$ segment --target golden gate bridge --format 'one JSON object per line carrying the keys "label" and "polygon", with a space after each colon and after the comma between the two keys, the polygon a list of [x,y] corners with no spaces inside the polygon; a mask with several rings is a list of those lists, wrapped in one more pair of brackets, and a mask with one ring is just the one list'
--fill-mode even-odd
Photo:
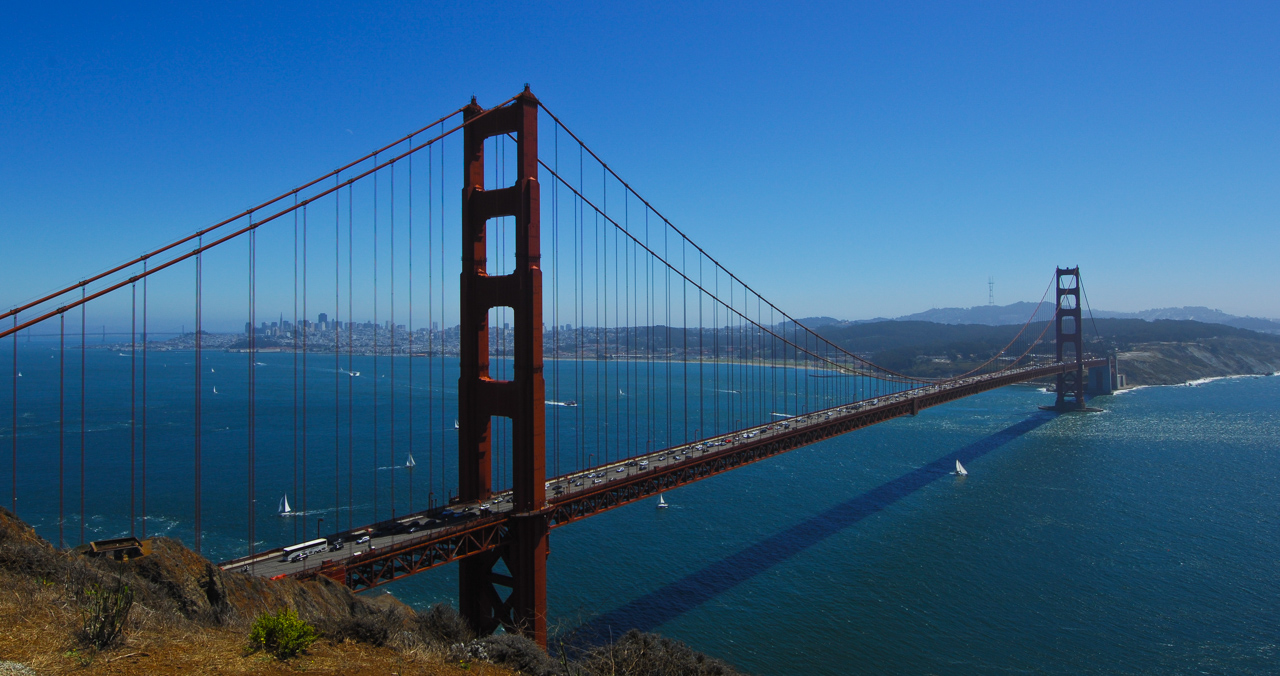
{"label": "golden gate bridge", "polygon": [[[127,511],[128,534],[147,537],[149,460],[191,485],[188,512],[194,549],[201,551],[209,467],[244,478],[214,489],[244,497],[241,516],[219,515],[216,529],[243,532],[243,553],[220,566],[266,577],[329,578],[359,591],[457,561],[460,611],[481,634],[505,627],[546,643],[546,570],[551,529],[831,437],[1012,383],[1054,377],[1058,410],[1084,410],[1087,373],[1110,384],[1111,361],[1085,353],[1079,268],[1057,268],[1037,309],[1002,348],[949,378],[923,378],[884,368],[797,321],[688,238],[526,89],[488,110],[472,102],[407,136],[237,215],[1,314],[0,340],[11,341],[9,435],[11,508],[19,514],[19,494],[56,495],[57,541],[65,547],[70,523],[84,543],[88,504]],[[283,446],[292,451],[293,540],[259,548],[263,520],[275,517],[276,477]],[[86,365],[95,333],[90,317],[125,324],[128,341],[111,343],[129,365],[90,375]],[[58,340],[44,392],[23,384],[19,337]],[[98,448],[85,408],[105,402],[128,410],[112,458]],[[191,394],[184,406],[160,406],[155,389],[176,382],[167,362],[157,369],[158,352],[194,355],[175,385]],[[24,441],[23,397],[46,411],[44,442]],[[90,480],[97,466],[127,466],[128,492]],[[160,342],[154,324],[188,317],[194,330]],[[293,376],[268,380],[257,376],[268,353]],[[230,377],[206,363],[211,350],[237,360]],[[245,330],[230,340],[205,329],[242,322]],[[272,324],[261,305],[292,310]]]}

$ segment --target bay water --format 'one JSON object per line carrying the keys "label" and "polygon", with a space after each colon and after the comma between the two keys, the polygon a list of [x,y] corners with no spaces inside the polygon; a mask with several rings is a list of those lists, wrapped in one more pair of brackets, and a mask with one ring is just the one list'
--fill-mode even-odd
{"label": "bay water", "polygon": [[[1145,388],[1093,400],[1103,413],[1054,415],[1036,409],[1053,397],[1033,387],[1006,387],[807,447],[669,492],[665,511],[648,502],[632,504],[553,531],[547,581],[551,630],[618,634],[632,627],[660,632],[757,674],[919,673],[970,674],[1021,672],[1064,674],[1276,673],[1280,666],[1280,377],[1222,379],[1193,386]],[[413,476],[403,468],[409,433],[400,426],[393,455],[387,426],[347,426],[341,395],[306,408],[310,503],[307,519],[277,517],[276,502],[284,492],[300,508],[294,476],[293,354],[258,354],[256,548],[274,547],[388,514],[392,475],[401,514],[448,494],[455,478],[456,363],[419,360],[410,386],[400,359],[398,380],[416,391]],[[38,344],[19,347],[17,513],[57,544],[60,483],[64,545],[79,543],[79,351],[65,355],[60,427],[56,347]],[[128,534],[130,499],[138,515],[138,432],[123,352],[86,351],[86,539]],[[245,554],[249,500],[245,487],[243,379],[248,355],[212,353],[202,376],[203,553],[216,560]],[[192,352],[148,354],[146,531],[192,541]],[[447,566],[366,593],[390,593],[417,607],[456,600],[456,568]],[[350,379],[371,387],[374,363],[310,355],[307,387],[339,389]],[[570,470],[602,448],[575,438],[574,408],[548,406],[548,431],[561,430],[560,471]],[[10,500],[10,415],[0,415],[0,499]],[[367,448],[377,433],[384,454],[353,453],[357,476],[347,491],[345,443]],[[645,422],[628,436],[637,447],[655,437]],[[10,378],[0,389],[0,414],[13,409]],[[952,474],[956,458],[970,471],[964,478]],[[371,483],[380,478],[378,513]],[[585,387],[579,407],[591,410]],[[550,368],[577,370],[571,361]]]}

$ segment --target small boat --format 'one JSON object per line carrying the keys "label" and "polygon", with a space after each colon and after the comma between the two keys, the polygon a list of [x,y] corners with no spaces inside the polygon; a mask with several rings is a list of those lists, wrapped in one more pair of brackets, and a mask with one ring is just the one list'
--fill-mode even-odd
{"label": "small boat", "polygon": [[563,403],[564,406],[569,407],[574,407],[578,406],[577,402],[574,400],[570,400]]}
{"label": "small boat", "polygon": [[625,397],[627,396],[625,392],[619,388],[618,391],[619,396],[621,397]]}
{"label": "small boat", "polygon": [[212,391],[214,395],[218,394],[218,392],[216,386],[214,386]]}
{"label": "small boat", "polygon": [[967,471],[957,459],[956,461],[956,469],[955,474],[959,476],[965,476],[969,473]]}
{"label": "small boat", "polygon": [[665,509],[669,507],[668,503],[665,502],[664,498],[660,494],[659,501],[657,505],[657,509]]}
{"label": "small boat", "polygon": [[283,516],[292,514],[292,510],[288,502],[286,493],[282,498],[279,504],[279,515]]}
{"label": "small boat", "polygon": [[458,419],[455,419],[453,427],[456,431],[460,428]]}
{"label": "small boat", "polygon": [[416,466],[416,463],[410,453],[404,467],[411,469]]}

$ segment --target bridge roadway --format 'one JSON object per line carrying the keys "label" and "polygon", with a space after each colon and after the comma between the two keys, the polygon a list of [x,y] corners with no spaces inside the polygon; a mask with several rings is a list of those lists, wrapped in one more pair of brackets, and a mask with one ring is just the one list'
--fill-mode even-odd
{"label": "bridge roadway", "polygon": [[[1051,376],[1076,368],[1075,362],[1031,366],[924,387],[792,417],[554,478],[546,482],[548,507],[529,514],[513,515],[510,491],[494,494],[490,500],[433,508],[364,527],[325,536],[331,544],[341,539],[344,548],[311,555],[299,561],[284,561],[282,547],[220,564],[223,569],[272,578],[291,577],[308,580],[321,574],[358,591],[502,546],[512,518],[545,518],[553,528],[760,460],[880,422],[1010,384]],[[1108,365],[1104,358],[1084,360],[1085,369]]]}

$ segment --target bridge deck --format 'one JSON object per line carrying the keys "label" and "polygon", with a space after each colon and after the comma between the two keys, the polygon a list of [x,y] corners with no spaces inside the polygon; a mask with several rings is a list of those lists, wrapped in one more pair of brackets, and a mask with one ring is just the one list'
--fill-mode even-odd
{"label": "bridge deck", "polygon": [[[292,562],[284,561],[282,548],[222,563],[220,567],[273,578],[285,576],[307,579],[321,574],[359,591],[502,546],[512,518],[542,517],[557,527],[803,446],[947,402],[1014,383],[1050,376],[1075,368],[1075,363],[1057,363],[962,379],[942,386],[930,386],[836,407],[666,449],[547,480],[548,507],[532,514],[513,514],[509,490],[482,502],[456,504],[415,513],[328,537],[331,542],[342,537],[344,548]],[[1085,361],[1085,368],[1107,365],[1105,358]]]}

